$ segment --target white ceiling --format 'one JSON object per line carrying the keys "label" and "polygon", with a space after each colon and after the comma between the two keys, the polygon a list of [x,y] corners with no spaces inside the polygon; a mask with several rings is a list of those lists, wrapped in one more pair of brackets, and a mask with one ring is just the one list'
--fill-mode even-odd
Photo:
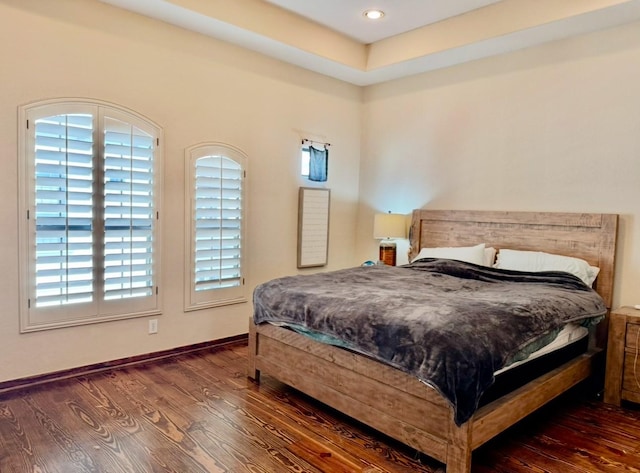
{"label": "white ceiling", "polygon": [[[364,44],[368,44],[430,24],[480,8],[501,0],[339,0],[264,0],[266,1],[342,33]],[[381,10],[386,13],[382,19],[375,21],[369,20],[364,17],[364,12],[373,8]]]}
{"label": "white ceiling", "polygon": [[[361,86],[369,85],[441,68],[631,22],[640,20],[640,0],[223,0],[99,0],[106,3],[240,46],[310,70]],[[372,8],[385,10],[385,17],[377,23],[363,18],[363,11]]]}

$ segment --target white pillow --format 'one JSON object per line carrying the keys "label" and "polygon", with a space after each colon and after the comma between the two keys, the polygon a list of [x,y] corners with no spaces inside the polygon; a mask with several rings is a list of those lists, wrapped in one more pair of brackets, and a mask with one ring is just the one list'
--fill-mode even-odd
{"label": "white pillow", "polygon": [[600,270],[598,267],[592,266],[584,260],[577,258],[541,252],[504,249],[500,249],[496,263],[494,267],[503,269],[532,272],[549,271],[562,271],[570,273],[580,278],[586,285],[591,286],[595,280]]}
{"label": "white pillow", "polygon": [[450,259],[468,262],[480,265],[483,265],[485,260],[485,244],[484,243],[470,247],[446,247],[422,248],[419,253],[411,262],[424,258],[437,258]]}

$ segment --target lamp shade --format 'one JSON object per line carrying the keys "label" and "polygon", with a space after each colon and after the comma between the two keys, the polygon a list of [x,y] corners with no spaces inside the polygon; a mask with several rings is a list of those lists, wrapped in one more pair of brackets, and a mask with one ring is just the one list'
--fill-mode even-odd
{"label": "lamp shade", "polygon": [[404,215],[400,214],[383,213],[379,213],[374,215],[374,239],[406,238],[406,219]]}

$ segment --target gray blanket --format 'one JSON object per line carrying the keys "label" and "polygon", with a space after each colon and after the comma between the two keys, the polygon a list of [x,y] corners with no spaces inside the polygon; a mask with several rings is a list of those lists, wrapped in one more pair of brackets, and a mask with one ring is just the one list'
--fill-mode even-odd
{"label": "gray blanket", "polygon": [[337,271],[281,278],[259,285],[254,292],[254,321],[258,324],[265,322],[288,325],[312,332],[325,334],[339,344],[384,362],[413,375],[439,391],[454,406],[456,422],[459,426],[472,416],[483,393],[494,381],[493,373],[504,366],[519,350],[547,333],[569,322],[584,321],[604,315],[607,308],[598,294],[573,275],[562,272],[527,273],[495,269],[452,260],[425,259],[401,267],[379,266],[359,267]]}

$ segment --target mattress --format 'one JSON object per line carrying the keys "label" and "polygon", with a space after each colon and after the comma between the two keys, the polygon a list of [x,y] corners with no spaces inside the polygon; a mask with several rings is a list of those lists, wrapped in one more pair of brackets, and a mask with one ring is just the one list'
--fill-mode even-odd
{"label": "mattress", "polygon": [[[520,354],[514,356],[515,361],[501,369],[494,372],[494,376],[498,376],[503,373],[550,353],[559,350],[572,343],[588,336],[589,330],[585,327],[578,324],[571,323],[566,325],[553,336],[550,338],[550,342],[525,356]],[[302,326],[287,323],[269,322],[274,325],[288,328],[321,343],[337,346],[348,350],[357,352],[357,350],[347,345],[337,338],[330,335],[309,330]],[[358,352],[361,354],[366,356],[366,353]]]}
{"label": "mattress", "polygon": [[589,331],[586,327],[576,324],[571,323],[564,326],[553,341],[543,346],[529,355],[524,359],[515,362],[493,373],[495,377],[499,375],[535,359],[562,348],[576,341],[588,336]]}
{"label": "mattress", "polygon": [[579,355],[588,351],[589,331],[586,327],[568,323],[558,335],[555,340],[531,354],[527,359],[518,361],[494,373],[495,378],[494,382],[483,394],[479,402],[480,407],[522,386],[540,376],[555,369]]}

